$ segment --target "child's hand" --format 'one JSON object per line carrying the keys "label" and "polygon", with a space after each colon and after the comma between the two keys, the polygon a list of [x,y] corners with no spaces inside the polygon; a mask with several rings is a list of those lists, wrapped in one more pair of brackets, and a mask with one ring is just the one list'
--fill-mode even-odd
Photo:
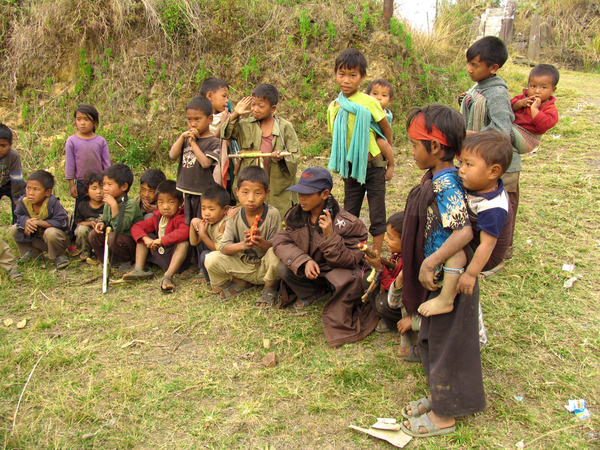
{"label": "child's hand", "polygon": [[152,248],[152,243],[153,245],[154,240],[153,240],[147,236],[144,236],[142,239],[143,244],[146,245],[147,248],[150,249]]}
{"label": "child's hand", "polygon": [[307,278],[312,279],[317,279],[317,278],[320,273],[320,269],[317,263],[313,260],[309,260],[305,265],[305,274]]}
{"label": "child's hand", "polygon": [[427,290],[432,291],[438,290],[439,288],[434,281],[434,273],[435,267],[432,267],[429,258],[426,258],[423,262],[420,268],[419,275],[419,280],[421,283]]}
{"label": "child's hand", "polygon": [[460,276],[459,281],[457,287],[457,293],[464,293],[468,295],[472,295],[474,287],[476,281],[476,277],[474,277],[466,272]]}
{"label": "child's hand", "polygon": [[393,164],[388,163],[388,166],[385,172],[385,179],[386,181],[390,181],[393,177],[394,173],[394,168],[395,168]]}
{"label": "child's hand", "polygon": [[397,289],[401,289],[403,286],[403,273],[401,270],[394,282],[394,287]]}
{"label": "child's hand", "polygon": [[372,258],[365,254],[365,257],[368,263],[371,267],[372,269],[376,271],[380,269],[382,264],[381,262],[381,258],[379,252],[375,249],[376,256],[377,254],[376,258]]}
{"label": "child's hand", "polygon": [[74,198],[78,198],[78,190],[76,184],[74,184],[69,186],[70,193],[73,199]]}
{"label": "child's hand", "polygon": [[152,241],[151,245],[149,246],[150,250],[155,250],[162,246],[162,243],[161,238],[159,238],[157,239]]}
{"label": "child's hand", "polygon": [[252,248],[254,245],[252,237],[250,236],[250,232],[249,230],[245,230],[244,233],[245,233],[245,237],[243,242],[242,243],[243,250],[247,250]]}
{"label": "child's hand", "polygon": [[203,230],[206,231],[207,225],[205,227],[205,220],[200,218],[193,218],[190,222],[190,227],[194,229],[197,233],[199,235],[201,235]]}
{"label": "child's hand", "polygon": [[104,222],[101,221],[97,222],[93,229],[98,233],[102,233],[104,229]]}
{"label": "child's hand", "polygon": [[397,327],[399,332],[403,335],[408,331],[412,330],[412,317],[408,316],[401,319],[401,320],[397,322]]}
{"label": "child's hand", "polygon": [[27,220],[25,224],[24,231],[25,235],[30,236],[36,232],[37,231],[37,227],[36,220],[38,219],[31,218]]}
{"label": "child's hand", "polygon": [[328,210],[324,210],[322,215],[319,216],[319,220],[318,222],[326,238],[330,237],[333,233],[333,225],[331,215]]}
{"label": "child's hand", "polygon": [[240,116],[251,113],[250,106],[253,97],[249,96],[241,99],[235,107],[234,112],[238,114]]}
{"label": "child's hand", "polygon": [[146,200],[142,200],[142,204],[143,210],[147,213],[152,213],[154,210],[153,206]]}
{"label": "child's hand", "polygon": [[104,203],[109,205],[112,208],[118,207],[118,204],[116,200],[113,196],[108,193],[104,193],[103,197],[103,201]]}
{"label": "child's hand", "polygon": [[282,160],[284,158],[279,154],[282,152],[278,151],[276,151],[271,153],[271,158],[272,160],[277,162]]}
{"label": "child's hand", "polygon": [[534,108],[539,109],[542,103],[541,98],[537,97],[536,97],[531,104],[531,108]]}

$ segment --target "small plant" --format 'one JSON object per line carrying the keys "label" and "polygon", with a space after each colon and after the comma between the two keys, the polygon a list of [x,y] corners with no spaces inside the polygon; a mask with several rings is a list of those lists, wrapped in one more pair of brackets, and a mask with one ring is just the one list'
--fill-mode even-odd
{"label": "small plant", "polygon": [[45,87],[45,90],[49,93],[51,92],[52,80],[51,78],[46,78],[44,83]]}
{"label": "small plant", "polygon": [[245,82],[249,82],[250,75],[258,76],[260,72],[259,73],[259,68],[257,58],[252,56],[249,62],[249,63],[242,67],[241,70],[242,77]]}
{"label": "small plant", "polygon": [[206,69],[204,65],[204,61],[201,61],[199,67],[196,72],[194,79],[195,84],[199,86],[203,81],[211,76],[211,75],[210,71]]}
{"label": "small plant", "polygon": [[299,21],[300,23],[300,33],[302,45],[303,49],[307,48],[308,42],[308,38],[311,33],[311,23],[310,19],[306,15],[308,10],[302,9]]}
{"label": "small plant", "polygon": [[326,42],[327,47],[331,47],[335,40],[337,35],[335,27],[332,21],[329,21],[328,24],[327,28],[328,38],[329,38],[327,44]]}

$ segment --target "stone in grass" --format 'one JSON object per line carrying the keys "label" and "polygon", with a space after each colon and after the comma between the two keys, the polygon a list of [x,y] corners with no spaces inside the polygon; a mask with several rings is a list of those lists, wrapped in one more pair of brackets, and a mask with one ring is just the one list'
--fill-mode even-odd
{"label": "stone in grass", "polygon": [[265,355],[262,361],[263,365],[267,367],[275,367],[278,361],[278,357],[275,352],[270,352]]}

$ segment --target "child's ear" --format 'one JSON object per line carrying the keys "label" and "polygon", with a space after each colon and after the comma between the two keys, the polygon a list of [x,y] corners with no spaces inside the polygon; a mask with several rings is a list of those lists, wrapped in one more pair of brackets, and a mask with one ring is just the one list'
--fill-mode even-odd
{"label": "child's ear", "polygon": [[557,87],[558,86],[554,86],[552,89],[552,95],[555,94]]}
{"label": "child's ear", "polygon": [[45,196],[48,197],[51,195],[52,195],[52,189],[47,189],[45,192]]}
{"label": "child's ear", "polygon": [[208,120],[210,124],[211,123],[213,122],[213,114],[212,114],[208,116]]}
{"label": "child's ear", "polygon": [[271,115],[274,115],[276,113],[277,105],[272,105],[271,108]]}
{"label": "child's ear", "polygon": [[269,196],[270,190],[269,188],[266,192],[266,195],[265,200],[267,200]]}
{"label": "child's ear", "polygon": [[489,169],[489,179],[491,180],[500,178],[502,171],[502,167],[498,164],[493,164]]}
{"label": "child's ear", "polygon": [[230,207],[231,206],[227,205],[226,206],[222,208],[225,216],[226,214],[227,216],[228,210],[229,212]]}
{"label": "child's ear", "polygon": [[126,192],[129,190],[129,185],[128,183],[124,183],[124,184],[120,186],[120,188],[124,194]]}
{"label": "child's ear", "polygon": [[431,154],[434,155],[438,154],[441,150],[441,146],[439,142],[436,140],[432,140],[431,143]]}
{"label": "child's ear", "polygon": [[211,91],[210,91],[206,93],[205,97],[212,102],[214,95],[215,94]]}
{"label": "child's ear", "polygon": [[496,63],[493,64],[493,65],[489,67],[492,74],[494,74],[499,70],[500,66]]}

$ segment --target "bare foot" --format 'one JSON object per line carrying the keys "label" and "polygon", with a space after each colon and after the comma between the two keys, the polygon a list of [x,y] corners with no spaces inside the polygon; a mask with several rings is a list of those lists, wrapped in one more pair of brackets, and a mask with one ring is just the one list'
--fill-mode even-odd
{"label": "bare foot", "polygon": [[[436,415],[432,410],[427,415],[428,417],[435,426],[440,429],[448,428],[454,426],[456,423],[454,417],[444,417]],[[432,430],[428,430],[423,426],[419,427],[418,433],[423,434],[427,433]],[[411,430],[409,421],[403,421],[404,425],[407,429]]]}
{"label": "bare foot", "polygon": [[454,298],[449,300],[444,298],[443,299],[441,295],[433,299],[429,300],[424,303],[418,308],[418,312],[424,316],[427,317],[434,315],[446,314],[452,311],[454,307]]}

